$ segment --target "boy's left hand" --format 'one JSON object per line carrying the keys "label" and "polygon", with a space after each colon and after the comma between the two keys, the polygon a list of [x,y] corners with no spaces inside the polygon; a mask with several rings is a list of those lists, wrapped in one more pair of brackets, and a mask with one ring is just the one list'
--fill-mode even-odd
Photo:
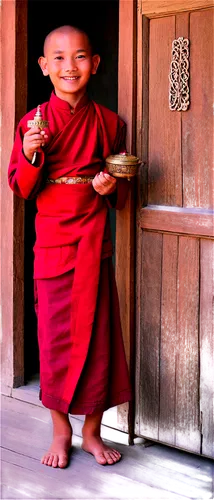
{"label": "boy's left hand", "polygon": [[117,180],[113,177],[107,173],[101,172],[100,171],[94,178],[92,182],[93,187],[97,193],[98,192],[101,195],[108,195],[112,193],[116,190],[116,186]]}

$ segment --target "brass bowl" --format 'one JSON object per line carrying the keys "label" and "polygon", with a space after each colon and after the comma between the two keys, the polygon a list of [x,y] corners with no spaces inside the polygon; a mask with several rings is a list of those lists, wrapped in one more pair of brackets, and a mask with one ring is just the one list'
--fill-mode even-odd
{"label": "brass bowl", "polygon": [[109,174],[115,177],[126,178],[129,180],[137,174],[137,170],[140,164],[140,162],[139,158],[128,153],[119,153],[121,154],[112,155],[106,158],[106,167]]}

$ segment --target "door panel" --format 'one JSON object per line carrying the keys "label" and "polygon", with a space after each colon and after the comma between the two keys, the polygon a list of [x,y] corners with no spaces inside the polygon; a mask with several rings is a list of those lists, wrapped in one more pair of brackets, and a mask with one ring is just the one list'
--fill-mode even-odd
{"label": "door panel", "polygon": [[[158,439],[159,401],[159,376],[160,327],[161,313],[160,307],[161,291],[161,272],[162,250],[162,240],[163,238],[161,234],[153,234],[149,232],[144,232],[142,236],[142,275],[141,277],[143,285],[140,298],[141,303],[140,307],[141,315],[141,333],[139,349],[140,351],[140,375],[139,428],[140,434]],[[151,253],[151,246],[153,250]]]}
{"label": "door panel", "polygon": [[169,83],[168,76],[171,59],[171,46],[175,36],[175,16],[159,19],[155,19],[150,22],[149,75],[149,142],[148,183],[148,203],[151,204],[171,205],[182,206],[182,177],[181,154],[181,118],[180,113],[173,113],[169,111],[168,98],[168,93]]}
{"label": "door panel", "polygon": [[214,323],[213,319],[214,299],[214,245],[212,241],[206,240],[201,240],[200,253],[200,270],[201,274],[200,283],[201,283],[200,290],[200,372],[200,408],[201,416],[202,438],[202,449],[203,453],[214,458],[214,393]]}
{"label": "door panel", "polygon": [[[212,9],[170,15],[145,21],[138,13],[138,20],[141,24],[142,42],[142,65],[138,54],[138,64],[143,73],[141,83],[138,75],[138,129],[140,133],[140,117],[144,116],[148,120],[143,124],[142,132],[148,129],[148,142],[142,142],[142,135],[137,140],[137,151],[142,158],[148,161],[143,174],[139,175],[137,221],[137,341],[136,408],[135,430],[136,434],[188,450],[214,457],[214,350],[212,306],[214,291],[214,253],[213,172],[212,168],[213,154],[212,90],[213,86]],[[186,112],[170,111],[168,99],[169,91],[169,74],[173,39],[187,36],[190,40],[190,107]],[[144,64],[148,61],[147,70]]]}
{"label": "door panel", "polygon": [[199,377],[199,356],[198,333],[199,299],[199,239],[180,236],[179,241],[178,258],[177,295],[177,351],[176,374],[176,414],[175,418],[176,436],[175,444],[180,447],[198,452],[200,452],[200,429],[199,406],[199,389],[198,385]]}
{"label": "door panel", "polygon": [[212,174],[213,150],[213,18],[211,9],[200,12],[194,12],[190,14],[189,30],[190,46],[190,94],[191,104],[188,112],[182,113],[182,150],[183,172],[183,185],[184,183],[183,196],[184,200],[183,205],[187,207],[196,207],[213,208],[214,204],[214,178]]}

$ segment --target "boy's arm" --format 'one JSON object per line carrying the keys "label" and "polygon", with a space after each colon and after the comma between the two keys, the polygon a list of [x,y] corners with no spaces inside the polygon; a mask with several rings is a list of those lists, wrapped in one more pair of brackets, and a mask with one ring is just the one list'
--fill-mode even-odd
{"label": "boy's arm", "polygon": [[25,156],[23,152],[23,132],[21,124],[19,124],[16,134],[13,150],[11,155],[9,167],[8,172],[8,178],[9,184],[14,193],[20,197],[27,199],[33,198],[38,192],[43,180],[44,152],[41,150],[37,153],[36,162],[33,166],[30,162]]}
{"label": "boy's arm", "polygon": [[[130,184],[126,179],[121,178],[117,178],[116,190],[110,195],[106,196],[106,200],[109,208],[114,208],[120,210],[124,208]],[[113,154],[117,154],[126,151],[126,124],[119,119],[117,136],[113,148]]]}

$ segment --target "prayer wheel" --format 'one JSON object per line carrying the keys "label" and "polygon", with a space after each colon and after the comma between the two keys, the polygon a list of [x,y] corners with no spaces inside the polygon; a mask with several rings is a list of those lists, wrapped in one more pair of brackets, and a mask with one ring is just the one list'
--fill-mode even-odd
{"label": "prayer wheel", "polygon": [[139,158],[130,154],[126,152],[118,154],[115,155],[111,155],[106,158],[106,168],[109,174],[115,177],[126,178],[129,180],[137,174],[137,170],[141,163],[139,159]]}
{"label": "prayer wheel", "polygon": [[[37,107],[37,109],[33,120],[28,120],[27,123],[28,128],[33,128],[37,127],[41,130],[48,127],[49,123],[47,120],[43,120],[42,116],[41,107],[39,104]],[[36,160],[36,155],[37,151],[35,151],[32,159],[31,163],[34,164]]]}

